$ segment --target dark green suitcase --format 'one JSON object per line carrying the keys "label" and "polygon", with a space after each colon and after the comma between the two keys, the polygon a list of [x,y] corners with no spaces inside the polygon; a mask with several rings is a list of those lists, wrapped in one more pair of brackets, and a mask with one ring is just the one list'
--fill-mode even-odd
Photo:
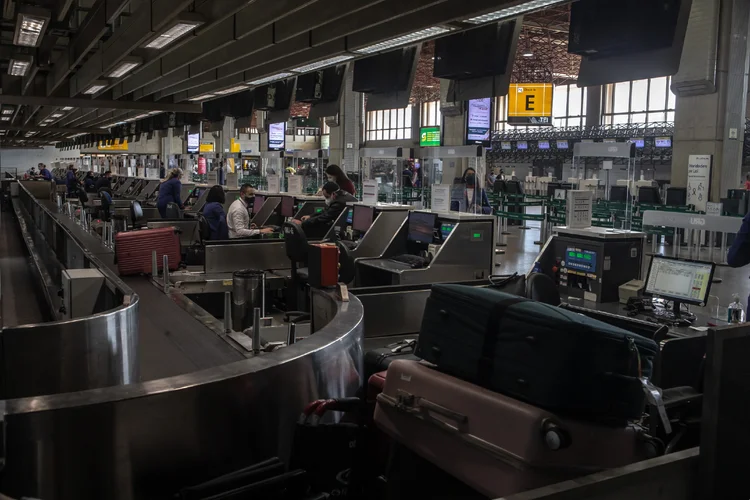
{"label": "dark green suitcase", "polygon": [[608,421],[619,424],[642,417],[645,395],[640,378],[650,378],[658,346],[651,340],[627,331],[567,310],[490,289],[448,284],[435,284],[427,301],[416,353],[421,358],[436,365],[441,371],[540,407],[573,416]]}

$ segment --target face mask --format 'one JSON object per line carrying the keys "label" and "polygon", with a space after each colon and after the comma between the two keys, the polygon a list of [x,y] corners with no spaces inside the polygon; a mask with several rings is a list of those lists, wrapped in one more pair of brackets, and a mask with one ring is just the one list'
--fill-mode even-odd
{"label": "face mask", "polygon": [[466,184],[469,185],[474,186],[475,184],[475,175],[473,174],[468,174],[466,177]]}
{"label": "face mask", "polygon": [[327,197],[329,198],[325,198],[325,203],[327,206],[331,204],[333,200],[332,201],[332,197]]}
{"label": "face mask", "polygon": [[327,176],[327,180],[331,182],[335,182],[335,178],[332,176]]}

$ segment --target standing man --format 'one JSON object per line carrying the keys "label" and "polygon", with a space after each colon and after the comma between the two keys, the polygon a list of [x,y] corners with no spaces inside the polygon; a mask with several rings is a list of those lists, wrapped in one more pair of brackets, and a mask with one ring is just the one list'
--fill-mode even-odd
{"label": "standing man", "polygon": [[227,215],[227,222],[230,239],[250,237],[262,234],[274,232],[272,228],[257,228],[251,227],[250,216],[248,209],[254,201],[255,189],[249,184],[243,184],[240,189],[240,197],[230,205]]}

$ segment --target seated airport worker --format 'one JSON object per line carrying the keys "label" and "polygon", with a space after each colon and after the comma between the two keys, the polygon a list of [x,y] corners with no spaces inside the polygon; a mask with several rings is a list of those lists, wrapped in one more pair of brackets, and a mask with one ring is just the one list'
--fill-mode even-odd
{"label": "seated airport worker", "polygon": [[40,163],[40,167],[39,176],[42,178],[47,181],[49,181],[53,180],[53,176],[51,172],[47,169],[46,165]]}
{"label": "seated airport worker", "polygon": [[218,185],[214,185],[210,189],[207,195],[206,203],[203,208],[202,212],[208,222],[210,229],[209,240],[225,240],[229,238],[226,215],[223,206],[226,200],[225,193],[223,187]]}
{"label": "seated airport worker", "polygon": [[300,224],[303,230],[315,228],[322,226],[331,226],[345,209],[348,202],[355,202],[357,199],[342,189],[334,182],[327,182],[322,189],[322,193],[325,199],[326,207],[322,212],[314,216],[304,216],[300,219],[293,219],[292,222],[296,224]]}
{"label": "seated airport worker", "polygon": [[93,172],[90,171],[86,173],[86,177],[84,179],[84,189],[88,192],[95,192],[95,186],[96,182],[93,175]]}
{"label": "seated airport worker", "polygon": [[229,239],[251,237],[262,234],[274,232],[272,228],[257,228],[251,227],[250,216],[247,208],[251,207],[254,199],[255,189],[249,184],[243,184],[240,189],[240,197],[230,205],[227,216]]}
{"label": "seated airport worker", "polygon": [[168,202],[176,203],[180,208],[184,208],[183,204],[180,198],[182,169],[175,168],[169,171],[168,179],[161,184],[158,191],[157,208],[162,218],[166,218],[166,209]]}
{"label": "seated airport worker", "polygon": [[[465,211],[475,213],[492,214],[492,209],[489,200],[484,189],[477,185],[476,176],[476,171],[472,168],[467,168],[461,178],[460,183],[465,184],[466,188],[464,193]],[[460,203],[457,201],[451,201],[451,211],[460,211]]]}
{"label": "seated airport worker", "polygon": [[104,189],[111,190],[111,171],[107,171],[102,173],[96,181],[94,188],[94,192],[99,192],[100,189]]}
{"label": "seated airport worker", "polygon": [[67,172],[66,176],[65,181],[67,188],[67,194],[70,196],[75,196],[78,190],[79,182],[76,176],[77,169],[74,165],[70,165]]}

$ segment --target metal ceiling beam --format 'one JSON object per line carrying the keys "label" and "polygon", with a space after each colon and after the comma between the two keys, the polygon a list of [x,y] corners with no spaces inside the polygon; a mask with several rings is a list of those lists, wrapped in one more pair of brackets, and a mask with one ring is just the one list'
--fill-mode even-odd
{"label": "metal ceiling beam", "polygon": [[106,129],[98,128],[64,128],[50,127],[28,126],[22,126],[6,125],[0,122],[0,130],[6,130],[28,132],[44,132],[66,134],[84,133],[101,134],[107,134],[110,132]]}
{"label": "metal ceiling beam", "polygon": [[94,107],[101,108],[134,110],[153,111],[179,112],[188,113],[202,113],[202,108],[201,104],[192,104],[157,102],[104,100],[81,98],[66,98],[39,96],[24,96],[18,95],[0,94],[0,104],[24,105],[39,106],[54,106],[61,107],[68,106],[86,108]]}

